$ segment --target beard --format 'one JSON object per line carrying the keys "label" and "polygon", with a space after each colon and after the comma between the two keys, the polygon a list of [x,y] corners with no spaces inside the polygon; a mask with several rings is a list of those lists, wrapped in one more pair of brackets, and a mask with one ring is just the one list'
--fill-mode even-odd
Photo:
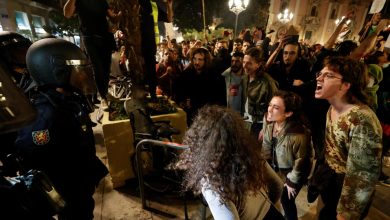
{"label": "beard", "polygon": [[284,60],[284,64],[287,66],[293,65],[291,64],[293,63],[289,60]]}
{"label": "beard", "polygon": [[231,71],[235,73],[237,73],[241,68],[242,67],[236,66],[231,66]]}
{"label": "beard", "polygon": [[197,72],[201,72],[203,69],[204,68],[199,65],[196,65],[195,63],[194,68]]}

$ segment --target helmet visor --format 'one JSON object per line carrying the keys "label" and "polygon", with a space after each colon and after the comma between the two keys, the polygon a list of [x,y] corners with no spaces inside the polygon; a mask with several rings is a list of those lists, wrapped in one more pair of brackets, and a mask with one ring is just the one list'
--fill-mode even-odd
{"label": "helmet visor", "polygon": [[96,92],[96,87],[94,77],[94,73],[92,64],[88,64],[84,65],[76,65],[72,66],[70,77],[70,85],[75,88],[77,89],[85,95],[95,94]]}

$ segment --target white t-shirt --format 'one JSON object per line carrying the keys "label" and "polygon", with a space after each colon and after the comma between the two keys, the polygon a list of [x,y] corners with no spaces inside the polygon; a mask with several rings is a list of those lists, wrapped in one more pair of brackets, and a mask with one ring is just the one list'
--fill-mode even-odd
{"label": "white t-shirt", "polygon": [[[260,193],[252,194],[254,193],[249,193],[245,196],[244,201],[240,207],[232,201],[222,204],[220,202],[220,196],[214,191],[209,188],[207,183],[203,183],[202,192],[203,196],[207,202],[214,219],[217,220],[260,220],[264,218],[270,208],[271,204],[269,199],[267,193],[262,189]],[[267,163],[265,173],[269,173],[270,177],[277,181],[275,182],[271,182],[271,187],[275,187],[273,194],[277,192],[275,196],[279,199],[281,194],[283,185],[280,179],[277,175]]]}
{"label": "white t-shirt", "polygon": [[245,205],[242,210],[238,210],[236,206],[232,201],[228,201],[227,203],[221,204],[219,200],[220,198],[218,194],[211,190],[204,187],[202,189],[202,193],[204,197],[207,202],[214,219],[217,220],[255,220],[259,219],[260,220],[264,218],[268,211],[270,207],[270,203],[268,201],[265,197],[265,192],[255,195],[251,194],[245,197]]}

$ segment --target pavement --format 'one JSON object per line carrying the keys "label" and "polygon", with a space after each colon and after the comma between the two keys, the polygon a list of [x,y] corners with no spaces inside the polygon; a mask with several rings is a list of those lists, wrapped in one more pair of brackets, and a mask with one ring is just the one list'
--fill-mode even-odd
{"label": "pavement", "polygon": [[[161,215],[142,209],[142,207],[137,180],[129,181],[124,187],[113,189],[111,178],[108,174],[100,183],[94,195],[95,202],[94,219],[97,220],[154,220],[177,219],[185,219],[183,198],[175,195],[163,195],[155,193],[149,193],[147,197],[147,205],[156,209],[175,215],[177,217],[168,217]],[[390,187],[379,184],[376,185],[376,193],[373,202],[366,220],[390,220]],[[307,191],[306,187],[303,187],[296,200],[299,220],[309,220],[316,219],[317,208],[322,203],[317,200],[313,203],[308,203],[306,199]],[[98,157],[108,166],[107,153],[104,144],[104,140],[101,123],[94,128],[96,147]],[[194,220],[202,219],[202,210],[203,206],[198,198],[192,198],[187,200],[188,210],[188,215],[189,219]],[[390,176],[390,162],[384,165],[384,172]],[[206,212],[206,219],[213,219],[208,209]],[[90,116],[94,120],[96,117],[96,111]]]}

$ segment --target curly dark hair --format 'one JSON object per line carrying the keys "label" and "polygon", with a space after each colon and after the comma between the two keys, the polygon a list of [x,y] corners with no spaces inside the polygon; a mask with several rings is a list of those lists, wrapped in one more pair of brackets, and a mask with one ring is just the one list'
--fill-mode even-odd
{"label": "curly dark hair", "polygon": [[371,106],[372,101],[369,97],[365,91],[368,83],[368,75],[367,68],[365,64],[347,57],[335,56],[337,57],[332,57],[325,60],[325,66],[334,71],[340,73],[343,82],[346,82],[351,84],[350,88],[346,95],[347,101],[352,104],[361,103]]}
{"label": "curly dark hair", "polygon": [[186,190],[191,190],[196,194],[200,194],[205,180],[212,191],[216,191],[220,196],[222,203],[229,200],[236,201],[247,193],[260,193],[260,189],[266,185],[263,176],[263,171],[265,163],[260,154],[260,147],[257,141],[253,138],[245,127],[243,120],[239,114],[226,108],[215,106],[205,106],[199,110],[192,125],[186,133],[183,143],[189,146],[189,150],[181,154],[180,163],[185,164],[187,170],[185,175],[183,184]]}

